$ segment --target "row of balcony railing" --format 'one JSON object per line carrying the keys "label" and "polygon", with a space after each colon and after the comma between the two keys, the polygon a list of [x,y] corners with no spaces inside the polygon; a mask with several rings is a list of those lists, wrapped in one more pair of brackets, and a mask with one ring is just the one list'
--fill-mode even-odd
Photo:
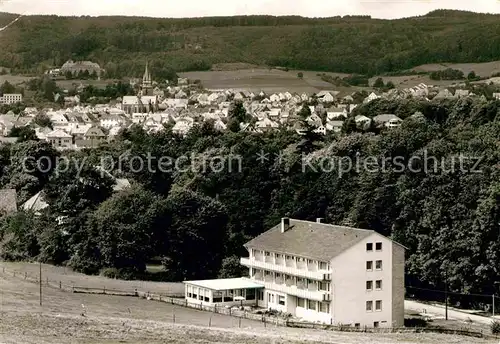
{"label": "row of balcony railing", "polygon": [[254,258],[241,258],[240,261],[241,264],[250,268],[256,268],[264,270],[277,272],[295,276],[298,276],[315,280],[323,281],[324,280],[331,280],[331,270],[326,270],[310,269],[304,268],[308,264],[304,263],[302,267],[299,261],[292,266],[288,266],[285,264],[275,264],[272,262],[268,262],[257,260]]}

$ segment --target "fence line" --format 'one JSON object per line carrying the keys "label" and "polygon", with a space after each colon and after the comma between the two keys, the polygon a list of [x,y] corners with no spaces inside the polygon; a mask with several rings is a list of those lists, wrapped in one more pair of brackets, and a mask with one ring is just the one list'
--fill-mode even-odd
{"label": "fence line", "polygon": [[[51,280],[47,277],[42,277],[42,285],[50,288],[77,293],[98,294],[124,296],[138,296],[138,291],[136,288],[127,290],[108,288],[105,285],[101,288],[80,286],[73,284],[64,283],[60,280]],[[0,268],[2,273],[11,275],[16,278],[23,279],[28,282],[33,283],[39,283],[39,275],[35,273],[34,274],[7,269],[4,267]],[[160,295],[163,297],[184,297],[184,293],[165,293]]]}
{"label": "fence line", "polygon": [[[500,339],[500,336],[486,334],[482,332],[472,331],[465,329],[449,329],[437,327],[381,327],[377,328],[371,327],[357,327],[325,324],[309,322],[303,322],[280,317],[254,313],[236,307],[214,306],[201,303],[192,303],[183,298],[184,294],[181,295],[152,293],[138,290],[129,291],[103,287],[101,288],[77,286],[42,278],[42,282],[44,286],[68,292],[77,293],[109,295],[137,297],[149,300],[168,303],[179,306],[240,318],[239,327],[241,327],[241,318],[245,319],[263,322],[265,327],[270,326],[301,328],[347,332],[382,333],[435,333],[461,335],[470,337],[494,339]],[[39,283],[39,276],[32,277],[27,272],[11,271],[2,266],[2,273],[11,273],[13,277],[19,278],[34,283]],[[173,321],[175,324],[175,314],[173,314]],[[208,325],[211,326],[211,316]]]}

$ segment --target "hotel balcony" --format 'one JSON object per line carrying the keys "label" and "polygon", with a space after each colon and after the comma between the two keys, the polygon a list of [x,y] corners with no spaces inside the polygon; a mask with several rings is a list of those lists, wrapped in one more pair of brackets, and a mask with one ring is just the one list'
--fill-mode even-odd
{"label": "hotel balcony", "polygon": [[303,289],[299,288],[295,285],[291,285],[276,283],[272,282],[267,279],[263,280],[255,279],[257,281],[264,284],[265,288],[271,290],[284,293],[306,299],[318,301],[322,302],[326,302],[331,301],[331,297],[330,292],[326,291],[314,290]]}
{"label": "hotel balcony", "polygon": [[304,264],[298,268],[294,266],[287,266],[284,264],[275,264],[271,261],[260,261],[255,259],[249,258],[240,258],[240,264],[244,266],[277,272],[290,275],[302,277],[314,280],[322,281],[326,281],[331,280],[331,271],[321,270],[314,271],[306,270],[306,264]]}

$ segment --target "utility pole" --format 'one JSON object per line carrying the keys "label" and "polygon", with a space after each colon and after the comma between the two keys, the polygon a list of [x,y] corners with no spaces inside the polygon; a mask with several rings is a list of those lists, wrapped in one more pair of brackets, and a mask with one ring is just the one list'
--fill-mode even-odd
{"label": "utility pole", "polygon": [[495,316],[495,294],[493,294],[492,297],[492,314],[494,318]]}
{"label": "utility pole", "polygon": [[445,271],[445,320],[448,320],[448,287],[447,272],[447,268]]}
{"label": "utility pole", "polygon": [[42,264],[43,263],[39,262],[39,305],[42,306]]}

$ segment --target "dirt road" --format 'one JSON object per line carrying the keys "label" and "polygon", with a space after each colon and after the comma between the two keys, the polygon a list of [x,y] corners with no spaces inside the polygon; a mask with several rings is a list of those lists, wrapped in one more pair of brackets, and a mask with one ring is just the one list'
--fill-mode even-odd
{"label": "dirt road", "polygon": [[[414,311],[420,313],[426,313],[430,315],[430,316],[444,318],[445,316],[445,307],[438,305],[432,305],[410,300],[405,300],[405,310]],[[471,321],[477,323],[486,325],[490,325],[493,320],[494,319],[486,317],[467,313],[448,308],[448,319],[453,320],[467,321]],[[500,320],[498,316],[494,318]]]}

